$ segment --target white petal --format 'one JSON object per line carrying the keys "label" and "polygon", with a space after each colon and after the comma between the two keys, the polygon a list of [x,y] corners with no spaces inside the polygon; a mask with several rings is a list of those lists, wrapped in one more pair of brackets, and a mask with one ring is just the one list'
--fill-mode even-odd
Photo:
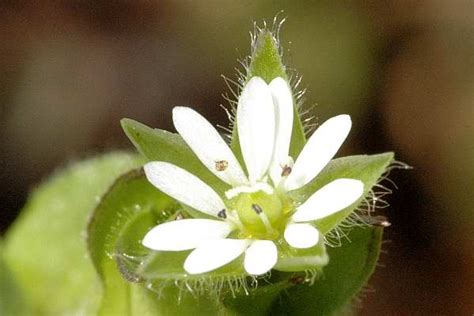
{"label": "white petal", "polygon": [[282,169],[285,165],[288,159],[289,150],[292,132],[294,111],[292,93],[286,81],[280,77],[273,79],[269,86],[272,94],[275,111],[275,129],[276,133],[275,138],[275,144],[271,166],[270,174],[274,183],[278,184],[281,178]]}
{"label": "white petal", "polygon": [[198,178],[187,171],[170,163],[157,161],[148,163],[143,167],[147,178],[153,185],[166,194],[179,201],[197,210],[215,217],[225,206],[222,200],[213,189]]}
{"label": "white petal", "polygon": [[358,200],[362,195],[364,191],[364,187],[363,182],[353,179],[342,178],[333,181],[323,187],[317,191],[311,196],[301,205],[297,209],[292,218],[295,222],[299,222],[312,221],[326,217],[343,209],[349,206]]}
{"label": "white petal", "polygon": [[268,169],[273,152],[274,143],[275,123],[274,110],[272,96],[268,86],[260,77],[253,77],[245,86],[239,98],[237,110],[237,124],[239,141],[242,153],[248,172],[250,181],[253,183],[262,179]]}
{"label": "white petal", "polygon": [[284,234],[285,239],[289,245],[295,248],[308,248],[312,247],[318,243],[319,239],[319,233],[316,228],[309,224],[289,224],[286,228]]}
{"label": "white petal", "polygon": [[230,225],[226,222],[218,220],[200,219],[184,219],[165,223],[157,226],[150,230],[145,236],[142,242],[144,246],[155,250],[168,251],[177,251],[193,249],[207,241],[212,240],[225,238],[231,231]]}
{"label": "white petal", "polygon": [[249,240],[235,239],[222,239],[220,240],[210,241],[200,246],[193,251],[191,253],[186,259],[184,265],[184,269],[191,274],[196,274],[208,272],[214,270],[231,262],[242,254],[248,246],[250,242]]}
{"label": "white petal", "polygon": [[334,156],[346,138],[351,128],[351,118],[347,115],[339,115],[329,119],[320,126],[312,135],[298,157],[295,163],[291,173],[285,181],[285,189],[288,191],[300,188],[312,180],[326,165]]}
{"label": "white petal", "polygon": [[266,240],[255,240],[246,251],[245,255],[244,264],[245,269],[249,274],[254,275],[261,275],[271,270],[276,263],[278,255],[276,246],[272,241]]}
{"label": "white petal", "polygon": [[175,128],[204,165],[213,173],[223,181],[233,186],[241,185],[248,182],[246,177],[241,167],[234,154],[215,128],[201,115],[192,109],[187,107],[175,107],[173,110],[173,119]]}

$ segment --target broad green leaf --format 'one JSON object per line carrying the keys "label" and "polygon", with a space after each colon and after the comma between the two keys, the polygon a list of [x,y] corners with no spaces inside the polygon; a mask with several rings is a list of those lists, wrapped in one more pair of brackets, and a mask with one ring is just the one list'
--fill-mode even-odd
{"label": "broad green leaf", "polygon": [[277,315],[334,315],[341,311],[357,294],[366,283],[374,271],[380,250],[383,229],[379,227],[359,227],[352,230],[349,236],[350,241],[345,241],[341,247],[331,248],[328,251],[330,258],[330,263],[325,267],[322,275],[315,282],[312,286],[296,286],[288,289],[286,293],[281,294],[280,300],[276,300],[273,306],[272,314]]}
{"label": "broad green leaf", "polygon": [[0,243],[0,315],[7,316],[24,315],[31,314],[32,312],[29,305],[24,296],[23,291],[16,282],[15,277],[12,273],[10,269],[4,261],[2,254],[3,250],[1,240]]}
{"label": "broad green leaf", "polygon": [[[394,161],[394,154],[390,152],[376,155],[361,155],[344,157],[332,160],[314,180],[302,188],[291,192],[292,196],[298,201],[303,202],[319,189],[333,180],[340,178],[351,178],[361,180],[364,184],[364,198],[368,195],[392,162]],[[330,231],[334,228],[350,215],[360,205],[362,198],[350,206],[332,215],[314,222],[315,226],[324,234]]]}
{"label": "broad green leaf", "polygon": [[103,281],[104,294],[100,310],[100,315],[153,315],[157,313],[170,314],[189,314],[206,315],[216,313],[224,308],[215,299],[211,299],[207,296],[194,297],[188,290],[181,291],[173,282],[180,276],[172,272],[176,270],[180,271],[184,261],[181,253],[163,252],[171,255],[171,259],[156,261],[156,271],[152,269],[154,275],[140,274],[139,267],[147,266],[149,261],[154,259],[157,253],[146,248],[141,245],[141,240],[148,230],[159,223],[173,219],[178,210],[184,212],[176,202],[159,191],[148,182],[140,169],[129,173],[119,178],[102,199],[95,211],[88,226],[88,246],[92,260]]}
{"label": "broad green leaf", "polygon": [[[280,49],[278,41],[273,33],[266,29],[260,30],[253,45],[246,77],[246,82],[255,76],[262,77],[268,84],[277,77],[281,77],[288,82],[288,76],[286,67],[283,63]],[[294,114],[293,127],[290,150],[290,155],[295,158],[302,149],[306,141],[303,125],[296,106],[296,100],[294,96]],[[237,124],[234,124],[231,146],[235,154],[241,159],[242,156],[238,138],[237,128]],[[295,95],[295,90],[292,94]]]}
{"label": "broad green leaf", "polygon": [[13,274],[25,292],[25,300],[40,314],[56,315],[61,314],[95,314],[101,294],[100,284],[87,253],[84,237],[84,231],[90,212],[96,205],[99,197],[104,193],[117,176],[142,164],[142,159],[136,155],[121,153],[113,153],[74,164],[57,173],[38,187],[32,194],[20,216],[7,233],[4,252],[4,257]]}
{"label": "broad green leaf", "polygon": [[[141,169],[131,171],[117,179],[101,199],[90,219],[87,229],[87,243],[91,258],[94,265],[101,276],[104,277],[105,273],[103,266],[108,262],[114,262],[113,258],[116,254],[117,241],[125,229],[130,234],[129,239],[142,238],[144,234],[140,236],[140,232],[127,230],[128,226],[133,219],[144,214],[148,215],[150,225],[156,224],[158,220],[163,221],[168,219],[174,212],[175,202],[155,188],[147,181]],[[140,243],[136,244],[142,249]]]}
{"label": "broad green leaf", "polygon": [[169,162],[186,170],[195,175],[210,186],[217,192],[222,195],[230,187],[223,182],[209,171],[199,160],[189,147],[179,135],[158,129],[153,129],[145,125],[130,119],[123,119],[121,122],[123,128],[128,137],[132,142],[140,153],[150,161],[160,161]]}
{"label": "broad green leaf", "polygon": [[[103,295],[99,311],[100,315],[132,315],[132,286],[128,282],[136,281],[131,273],[122,275],[119,271],[126,271],[123,266],[117,264],[114,258],[123,258],[116,251],[116,242],[122,231],[123,227],[128,224],[130,218],[141,212],[148,211],[153,207],[166,207],[171,200],[155,189],[145,180],[141,171],[132,171],[119,178],[111,187],[98,204],[90,220],[87,230],[87,245],[93,263],[103,282]],[[150,304],[147,308],[152,309],[154,304]],[[145,300],[140,294],[140,300]]]}

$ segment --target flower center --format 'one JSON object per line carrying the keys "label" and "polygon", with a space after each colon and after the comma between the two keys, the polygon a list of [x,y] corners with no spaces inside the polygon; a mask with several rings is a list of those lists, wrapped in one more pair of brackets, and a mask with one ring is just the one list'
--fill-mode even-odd
{"label": "flower center", "polygon": [[232,199],[233,205],[238,215],[243,227],[239,233],[239,238],[276,240],[280,237],[286,225],[291,208],[291,203],[283,199],[275,193],[269,194],[262,191],[251,193],[243,193]]}

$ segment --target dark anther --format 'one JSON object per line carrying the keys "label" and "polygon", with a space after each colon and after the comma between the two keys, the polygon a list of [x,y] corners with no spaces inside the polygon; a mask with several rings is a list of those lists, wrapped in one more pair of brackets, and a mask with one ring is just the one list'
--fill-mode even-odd
{"label": "dark anther", "polygon": [[217,216],[220,218],[225,219],[227,218],[226,211],[227,210],[223,209],[222,210],[218,212]]}
{"label": "dark anther", "polygon": [[252,204],[252,206],[251,206],[253,210],[254,210],[257,215],[261,214],[263,212],[262,208],[258,205],[256,204]]}
{"label": "dark anther", "polygon": [[305,277],[301,276],[302,275],[299,275],[295,276],[289,279],[289,282],[296,285],[305,283],[306,281]]}
{"label": "dark anther", "polygon": [[292,169],[290,166],[286,165],[285,165],[282,170],[281,176],[283,177],[287,176],[291,173]]}
{"label": "dark anther", "polygon": [[375,216],[370,219],[372,220],[368,222],[374,226],[387,227],[391,226],[391,224],[387,219],[386,217],[382,216]]}
{"label": "dark anther", "polygon": [[372,216],[368,215],[364,216],[362,215],[361,217],[363,221],[374,226],[384,227],[388,227],[392,225],[391,224],[387,219],[385,216]]}
{"label": "dark anther", "polygon": [[215,161],[215,167],[217,171],[223,171],[227,169],[228,165],[228,161],[224,160],[217,160],[219,161]]}
{"label": "dark anther", "polygon": [[391,223],[387,220],[382,220],[380,221],[379,221],[373,224],[373,225],[383,227],[390,227],[391,225]]}

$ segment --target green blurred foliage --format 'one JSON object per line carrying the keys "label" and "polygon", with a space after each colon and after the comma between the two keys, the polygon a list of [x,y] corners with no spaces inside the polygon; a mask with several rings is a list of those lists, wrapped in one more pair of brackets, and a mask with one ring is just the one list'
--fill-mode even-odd
{"label": "green blurred foliage", "polygon": [[21,215],[8,232],[3,251],[3,256],[11,271],[8,278],[15,279],[24,294],[24,302],[31,305],[38,314],[52,315],[57,314],[92,314],[96,311],[101,291],[101,287],[95,271],[86,251],[85,236],[85,227],[90,214],[102,195],[119,175],[139,165],[142,160],[137,156],[124,153],[113,153],[104,156],[78,163],[66,168],[63,172],[59,172],[33,192],[29,201]]}

